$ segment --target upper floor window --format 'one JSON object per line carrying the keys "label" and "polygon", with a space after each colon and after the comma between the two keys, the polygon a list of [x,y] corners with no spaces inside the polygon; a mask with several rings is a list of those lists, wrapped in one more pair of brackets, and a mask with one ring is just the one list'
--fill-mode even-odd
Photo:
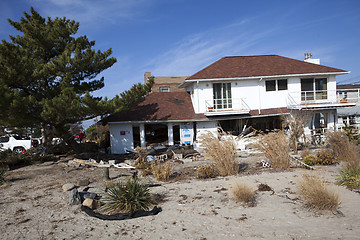
{"label": "upper floor window", "polygon": [[327,78],[303,78],[305,79],[301,79],[301,89],[302,101],[313,100],[317,99],[315,100],[327,99]]}
{"label": "upper floor window", "polygon": [[214,108],[217,109],[225,109],[232,108],[232,104],[231,87],[231,83],[214,83],[213,86],[213,90]]}
{"label": "upper floor window", "polygon": [[266,91],[277,91],[286,90],[288,89],[287,84],[287,79],[280,79],[278,80],[271,80],[265,81]]}
{"label": "upper floor window", "polygon": [[170,88],[166,87],[161,87],[160,90],[160,92],[170,92]]}

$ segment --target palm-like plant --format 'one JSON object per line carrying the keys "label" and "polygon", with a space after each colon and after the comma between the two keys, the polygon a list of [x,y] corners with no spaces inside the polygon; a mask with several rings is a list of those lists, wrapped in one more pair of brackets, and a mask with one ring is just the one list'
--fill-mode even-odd
{"label": "palm-like plant", "polygon": [[117,182],[108,187],[107,191],[101,200],[104,204],[99,210],[109,214],[116,213],[120,212],[133,213],[140,210],[148,210],[150,206],[154,204],[154,200],[151,194],[147,185],[140,182],[135,178],[129,178],[125,183],[121,182]]}

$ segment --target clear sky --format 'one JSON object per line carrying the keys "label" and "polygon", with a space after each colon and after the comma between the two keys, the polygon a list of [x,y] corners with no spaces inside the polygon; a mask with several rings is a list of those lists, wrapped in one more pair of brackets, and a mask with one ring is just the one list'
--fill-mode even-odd
{"label": "clear sky", "polygon": [[305,52],[311,52],[314,58],[320,58],[321,64],[350,71],[351,73],[337,78],[340,83],[360,82],[360,0],[288,0],[284,1],[270,0],[258,1],[254,0],[109,0],[0,0],[0,38],[9,41],[9,34],[14,35],[18,34],[8,23],[7,18],[18,21],[25,11],[29,12],[31,5],[44,17],[66,17],[80,22],[79,34],[88,36],[90,40],[96,40],[95,48],[100,50],[113,49],[113,55],[119,61],[112,67],[99,75],[105,77],[105,87],[94,95],[112,97],[129,88],[135,83],[143,81],[144,71],[150,71],[155,76],[186,76],[191,75],[224,56],[241,56],[275,54],[302,60]]}

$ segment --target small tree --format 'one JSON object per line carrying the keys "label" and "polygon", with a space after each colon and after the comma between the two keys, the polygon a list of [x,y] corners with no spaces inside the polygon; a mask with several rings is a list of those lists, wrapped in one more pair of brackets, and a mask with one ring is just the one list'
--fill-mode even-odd
{"label": "small tree", "polygon": [[297,154],[298,144],[300,137],[303,137],[305,141],[305,139],[304,128],[308,122],[309,120],[309,114],[305,112],[302,110],[292,110],[288,116],[284,117],[283,122],[283,127],[289,129],[288,134],[289,132],[289,135],[290,145],[294,152],[294,154]]}

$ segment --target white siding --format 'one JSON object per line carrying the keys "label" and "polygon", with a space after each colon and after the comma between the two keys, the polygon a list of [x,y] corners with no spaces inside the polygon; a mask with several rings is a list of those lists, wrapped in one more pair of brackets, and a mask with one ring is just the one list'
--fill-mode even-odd
{"label": "white siding", "polygon": [[[235,99],[243,99],[250,109],[251,110],[288,107],[288,101],[290,94],[295,102],[300,103],[301,101],[301,77],[291,77],[287,78],[275,78],[244,80],[231,80],[231,89],[234,109],[241,109],[241,106],[235,106],[240,103]],[[207,109],[206,101],[212,102],[213,98],[213,83],[221,82],[225,83],[230,81],[223,80],[225,81],[210,82],[202,81],[197,83],[193,83],[193,85],[187,88],[192,91],[192,100],[195,112],[198,113],[205,113]],[[313,78],[327,78],[328,100],[335,102],[336,100],[336,76],[313,76]],[[287,79],[288,89],[286,90],[266,91],[265,82],[269,80],[277,80],[279,79]],[[302,78],[312,78],[311,76]]]}
{"label": "white siding", "polygon": [[197,127],[196,125],[197,133],[197,140],[202,137],[200,136],[207,133],[207,132],[211,132],[215,134],[217,134],[217,121],[209,121],[207,122],[197,122]]}
{"label": "white siding", "polygon": [[[109,123],[111,151],[112,154],[119,154],[126,153],[126,150],[132,151],[134,150],[133,143],[133,136],[132,125],[130,124],[113,124]],[[121,131],[125,133],[125,135],[121,135]]]}

